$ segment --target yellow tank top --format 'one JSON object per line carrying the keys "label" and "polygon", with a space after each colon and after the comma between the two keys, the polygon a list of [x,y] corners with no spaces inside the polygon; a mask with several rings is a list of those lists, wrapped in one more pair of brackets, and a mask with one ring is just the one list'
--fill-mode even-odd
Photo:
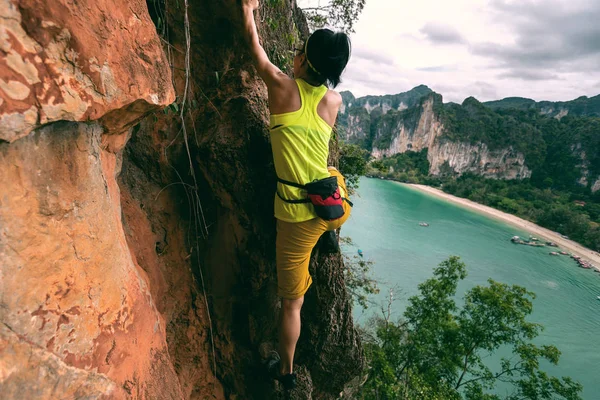
{"label": "yellow tank top", "polygon": [[[277,175],[281,179],[301,184],[307,183],[330,176],[327,167],[329,144],[332,128],[317,114],[317,106],[327,92],[327,87],[323,85],[318,87],[313,86],[300,79],[296,80],[301,99],[301,108],[296,111],[282,114],[270,115],[270,135],[275,167]],[[312,204],[308,203],[293,204],[284,202],[275,193],[275,217],[286,222],[300,222],[309,220],[317,217]],[[286,199],[294,200],[306,198],[305,190],[282,184],[278,182],[277,187],[278,192]]]}

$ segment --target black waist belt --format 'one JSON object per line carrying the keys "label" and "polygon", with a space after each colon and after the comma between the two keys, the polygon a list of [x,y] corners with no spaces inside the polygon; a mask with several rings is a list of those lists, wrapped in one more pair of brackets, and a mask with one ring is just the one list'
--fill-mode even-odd
{"label": "black waist belt", "polygon": [[[277,189],[277,196],[283,201],[287,203],[294,204],[299,204],[310,203],[312,202],[310,198],[300,199],[286,199],[280,194]],[[294,187],[299,189],[306,190],[306,186],[301,184],[285,180],[278,177],[278,182],[282,183],[282,184]],[[349,199],[342,197],[342,200],[347,202],[352,208],[353,204]]]}
{"label": "black waist belt", "polygon": [[[312,201],[309,198],[292,200],[294,199],[286,199],[280,194],[278,190],[277,189],[277,194],[279,198],[285,202],[292,204],[296,204],[309,203]],[[293,182],[285,180],[282,179],[278,177],[278,182],[282,183],[282,184],[294,187],[300,189],[307,190],[306,189],[305,185],[303,185]]]}

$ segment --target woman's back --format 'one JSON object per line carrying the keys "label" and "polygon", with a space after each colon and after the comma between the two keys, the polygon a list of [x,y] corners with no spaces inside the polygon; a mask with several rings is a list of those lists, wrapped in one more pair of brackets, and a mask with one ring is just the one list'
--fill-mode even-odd
{"label": "woman's back", "polygon": [[[271,141],[276,172],[278,177],[284,180],[296,183],[303,184],[328,177],[329,173],[327,169],[328,149],[332,128],[322,117],[318,111],[319,105],[329,90],[323,85],[315,87],[298,78],[295,82],[297,86],[301,102],[300,108],[294,111],[271,115]],[[282,183],[278,183],[278,194],[275,199],[275,217],[288,222],[302,222],[316,217],[313,208],[306,203],[293,204],[284,202],[279,196],[289,200],[301,199],[305,197],[302,190]]]}

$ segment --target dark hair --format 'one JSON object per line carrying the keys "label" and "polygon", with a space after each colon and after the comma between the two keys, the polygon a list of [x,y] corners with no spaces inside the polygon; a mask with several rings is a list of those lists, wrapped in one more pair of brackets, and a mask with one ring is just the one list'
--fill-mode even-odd
{"label": "dark hair", "polygon": [[334,88],[341,82],[341,75],[345,68],[350,58],[351,52],[351,44],[349,36],[342,32],[334,32],[328,29],[319,29],[310,36],[305,44],[305,49],[307,61],[309,65],[308,72],[309,76],[315,80],[322,83],[327,83],[330,87]]}

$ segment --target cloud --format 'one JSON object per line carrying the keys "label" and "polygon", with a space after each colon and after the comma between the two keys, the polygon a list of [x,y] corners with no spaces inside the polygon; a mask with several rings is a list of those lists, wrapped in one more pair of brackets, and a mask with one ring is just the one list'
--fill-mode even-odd
{"label": "cloud", "polygon": [[352,51],[352,58],[356,58],[369,61],[378,64],[390,65],[394,65],[394,61],[393,57],[383,52],[378,52],[371,49],[366,48],[362,46],[355,46]]}
{"label": "cloud", "polygon": [[513,78],[528,81],[532,81],[555,80],[563,80],[560,76],[554,73],[543,71],[536,70],[516,69],[512,69],[508,71],[497,76],[500,79],[509,79]]}
{"label": "cloud", "polygon": [[403,91],[411,88],[405,89],[410,84],[402,75],[397,67],[386,64],[378,65],[377,68],[373,68],[373,64],[369,61],[365,59],[358,59],[350,63],[342,78],[344,82],[352,82],[352,89],[353,93],[357,91],[362,95],[369,94],[390,94],[397,93],[397,90]]}
{"label": "cloud", "polygon": [[461,44],[466,42],[465,38],[453,27],[444,23],[438,22],[428,22],[421,28],[420,32],[424,35],[426,39],[433,43],[438,44]]}
{"label": "cloud", "polygon": [[575,0],[569,2],[554,0],[535,1],[529,0],[509,2],[505,0],[492,0],[491,9],[497,20],[506,21],[515,38],[513,43],[505,44],[486,42],[473,44],[470,48],[473,54],[493,59],[497,62],[498,66],[510,70],[507,76],[518,76],[520,70],[536,68],[542,70],[555,72],[560,71],[585,71],[600,65],[600,1]]}
{"label": "cloud", "polygon": [[456,65],[440,65],[438,66],[423,67],[417,68],[417,71],[428,72],[447,72],[454,71],[458,70]]}

